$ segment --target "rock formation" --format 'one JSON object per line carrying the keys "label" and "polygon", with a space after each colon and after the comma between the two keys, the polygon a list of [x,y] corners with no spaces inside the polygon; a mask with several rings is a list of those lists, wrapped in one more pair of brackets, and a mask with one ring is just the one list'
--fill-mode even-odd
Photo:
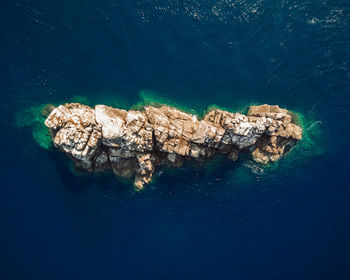
{"label": "rock formation", "polygon": [[293,123],[292,116],[288,111],[277,106],[264,105],[258,106],[251,106],[247,115],[229,112],[216,109],[209,111],[202,120],[196,116],[168,106],[146,106],[143,111],[131,110],[127,111],[97,104],[94,108],[77,103],[72,103],[59,106],[53,109],[44,124],[50,129],[55,146],[63,151],[73,159],[77,167],[90,172],[101,171],[111,168],[116,175],[126,177],[135,177],[134,185],[138,191],[151,180],[155,167],[161,165],[180,166],[184,159],[191,159],[200,160],[211,157],[218,153],[226,154],[231,160],[236,160],[240,151],[246,151],[250,153],[255,161],[266,164],[277,160],[282,156],[302,137],[302,128]]}

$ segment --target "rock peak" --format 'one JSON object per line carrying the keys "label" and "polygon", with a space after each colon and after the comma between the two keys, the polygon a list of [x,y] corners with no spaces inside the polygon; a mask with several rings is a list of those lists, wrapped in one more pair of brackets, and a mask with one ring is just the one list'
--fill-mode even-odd
{"label": "rock peak", "polygon": [[292,122],[292,115],[285,109],[272,105],[251,106],[247,114],[233,113],[217,109],[211,110],[201,120],[196,116],[166,105],[158,107],[148,106],[141,111],[135,110],[128,111],[103,105],[96,105],[94,109],[88,106],[77,103],[68,103],[54,108],[44,123],[50,129],[55,146],[70,156],[74,161],[77,167],[90,172],[112,169],[117,176],[130,177],[135,176],[134,186],[138,191],[151,180],[155,167],[161,165],[180,166],[185,159],[191,159],[199,160],[211,157],[218,153],[226,154],[231,160],[236,160],[240,151],[246,151],[251,154],[254,160],[263,164],[279,160],[302,136],[302,128]]}

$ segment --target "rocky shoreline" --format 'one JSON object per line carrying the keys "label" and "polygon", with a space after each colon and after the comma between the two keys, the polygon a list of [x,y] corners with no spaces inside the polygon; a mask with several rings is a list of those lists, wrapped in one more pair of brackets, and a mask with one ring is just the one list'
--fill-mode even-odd
{"label": "rocky shoreline", "polygon": [[225,154],[234,161],[238,158],[240,151],[249,152],[255,161],[264,164],[276,161],[286,154],[295,143],[302,138],[302,128],[294,123],[290,112],[277,106],[265,105],[250,107],[247,115],[215,109],[208,112],[203,119],[170,106],[147,106],[142,110],[124,110],[102,105],[97,105],[93,108],[77,103],[68,103],[54,108],[50,108],[45,124],[49,129],[55,146],[64,152],[73,159],[77,167],[88,172],[97,172],[112,169],[117,176],[128,177],[134,177],[134,185],[136,190],[141,190],[145,184],[150,182],[156,166],[165,165],[180,167],[185,159],[204,160],[213,156],[218,153]]}

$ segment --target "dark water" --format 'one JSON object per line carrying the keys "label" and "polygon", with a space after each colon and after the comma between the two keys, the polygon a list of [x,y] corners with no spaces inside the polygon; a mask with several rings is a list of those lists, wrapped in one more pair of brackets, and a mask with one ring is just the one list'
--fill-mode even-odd
{"label": "dark water", "polygon": [[[57,0],[11,1],[2,0],[0,4],[0,101],[1,121],[0,279],[349,279],[350,255],[349,95],[350,90],[350,3],[346,0],[278,0],[220,0],[187,1]],[[200,168],[190,164],[178,170],[162,170],[158,172],[154,183],[142,194],[134,193],[130,185],[119,181],[111,174],[84,175],[71,172],[69,161],[54,149],[44,149],[40,130],[42,121],[34,112],[40,104],[67,102],[81,98],[89,104],[103,103],[127,108],[137,103],[155,99],[200,111],[213,104],[234,110],[250,103],[277,104],[301,113],[306,122],[305,140],[285,159],[273,168],[261,168],[245,157],[234,163],[220,159]]]}

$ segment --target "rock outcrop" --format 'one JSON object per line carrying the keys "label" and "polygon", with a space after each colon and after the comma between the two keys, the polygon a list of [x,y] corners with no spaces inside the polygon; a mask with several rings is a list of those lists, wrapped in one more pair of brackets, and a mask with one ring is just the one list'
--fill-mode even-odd
{"label": "rock outcrop", "polygon": [[184,159],[191,159],[200,160],[211,157],[218,153],[226,154],[231,160],[236,160],[241,150],[251,153],[254,160],[260,163],[267,163],[276,161],[288,151],[302,136],[302,128],[293,123],[292,116],[288,111],[277,106],[264,105],[258,106],[251,106],[247,115],[229,112],[217,109],[209,111],[203,119],[169,106],[147,106],[141,111],[131,110],[127,111],[103,105],[98,105],[93,108],[77,103],[72,103],[59,106],[53,109],[44,124],[50,129],[55,146],[63,151],[73,159],[77,167],[90,172],[111,169],[119,176],[135,178],[134,184],[136,189],[141,190],[151,180],[155,167],[160,165],[181,166]]}

